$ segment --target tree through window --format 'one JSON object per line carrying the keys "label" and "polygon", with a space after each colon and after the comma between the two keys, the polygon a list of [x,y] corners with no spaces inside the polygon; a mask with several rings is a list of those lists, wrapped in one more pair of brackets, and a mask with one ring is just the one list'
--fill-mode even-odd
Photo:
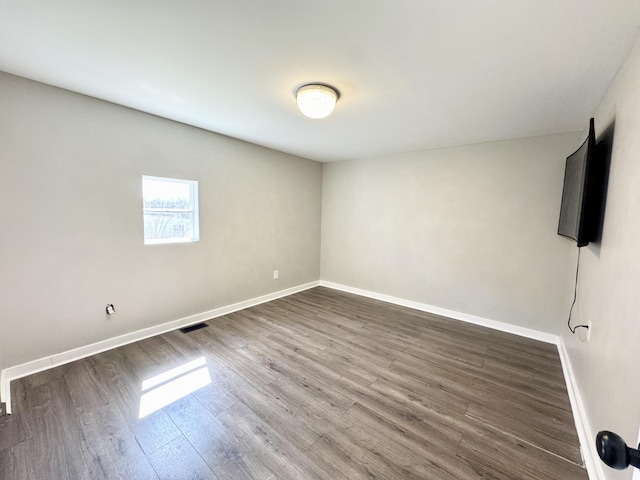
{"label": "tree through window", "polygon": [[144,239],[145,244],[191,242],[199,241],[198,191],[198,185],[197,181],[147,176],[142,176]]}

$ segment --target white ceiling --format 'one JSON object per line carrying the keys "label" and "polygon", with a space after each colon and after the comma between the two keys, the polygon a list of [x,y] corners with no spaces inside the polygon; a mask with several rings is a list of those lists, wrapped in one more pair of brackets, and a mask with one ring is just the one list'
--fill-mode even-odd
{"label": "white ceiling", "polygon": [[[582,130],[640,32],[640,0],[329,0],[321,1],[301,0],[0,0],[0,70],[322,162],[457,145]],[[302,84],[317,81],[333,85],[342,93],[332,117],[321,120],[306,119],[297,109],[293,92]]]}

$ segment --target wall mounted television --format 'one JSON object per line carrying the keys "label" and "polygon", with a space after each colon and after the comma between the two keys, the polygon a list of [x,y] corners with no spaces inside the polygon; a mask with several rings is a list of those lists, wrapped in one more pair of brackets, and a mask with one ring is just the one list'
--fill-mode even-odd
{"label": "wall mounted television", "polygon": [[603,166],[604,162],[599,153],[596,144],[594,121],[591,117],[588,136],[581,146],[566,159],[564,182],[558,227],[558,234],[569,238],[577,242],[578,247],[586,246],[590,242],[596,240],[599,233],[603,201],[604,184],[605,178]]}

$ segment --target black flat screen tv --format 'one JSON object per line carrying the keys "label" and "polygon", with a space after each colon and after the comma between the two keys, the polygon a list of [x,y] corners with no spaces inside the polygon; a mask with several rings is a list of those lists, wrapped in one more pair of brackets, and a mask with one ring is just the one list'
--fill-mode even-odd
{"label": "black flat screen tv", "polygon": [[599,225],[603,177],[600,171],[595,136],[594,119],[591,117],[588,137],[580,147],[566,159],[564,183],[558,228],[558,234],[570,238],[577,242],[578,247],[586,246],[589,242],[594,241],[598,233]]}

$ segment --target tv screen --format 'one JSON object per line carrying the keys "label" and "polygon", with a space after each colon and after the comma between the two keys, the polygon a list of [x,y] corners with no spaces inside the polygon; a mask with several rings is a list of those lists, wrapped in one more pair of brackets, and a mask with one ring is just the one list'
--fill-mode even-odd
{"label": "tv screen", "polygon": [[594,166],[596,149],[594,119],[591,118],[588,137],[580,147],[566,159],[564,183],[558,228],[558,234],[573,239],[579,247],[585,246],[594,239],[597,229],[597,224],[600,214],[597,204],[598,198],[598,180]]}

